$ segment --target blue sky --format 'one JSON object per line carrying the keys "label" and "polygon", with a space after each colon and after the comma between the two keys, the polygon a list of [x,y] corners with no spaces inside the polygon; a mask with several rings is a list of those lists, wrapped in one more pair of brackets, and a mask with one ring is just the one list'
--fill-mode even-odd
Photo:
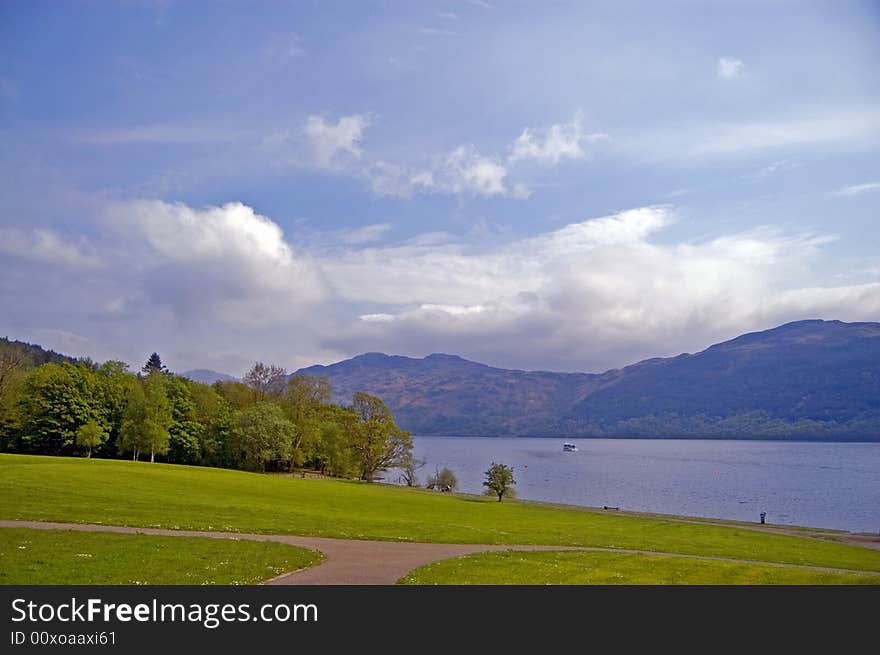
{"label": "blue sky", "polygon": [[177,370],[204,366],[240,375],[255,358],[294,368],[374,350],[417,356],[447,351],[503,367],[601,371],[648,357],[696,350],[740,333],[803,318],[880,320],[880,74],[880,8],[873,2],[321,2],[130,2],[0,2],[0,301],[0,333],[81,355],[138,362],[155,349]]}

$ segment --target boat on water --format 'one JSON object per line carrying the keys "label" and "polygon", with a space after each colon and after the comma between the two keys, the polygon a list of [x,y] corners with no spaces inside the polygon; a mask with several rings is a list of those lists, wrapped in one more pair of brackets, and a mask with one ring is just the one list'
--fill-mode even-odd
{"label": "boat on water", "polygon": [[567,442],[563,444],[563,451],[566,452],[577,452],[578,450],[577,445],[573,443],[569,443]]}

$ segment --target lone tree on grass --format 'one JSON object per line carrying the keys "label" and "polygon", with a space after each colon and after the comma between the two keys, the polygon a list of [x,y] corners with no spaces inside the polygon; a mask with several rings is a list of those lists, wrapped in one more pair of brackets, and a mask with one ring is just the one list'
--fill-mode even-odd
{"label": "lone tree on grass", "polygon": [[497,496],[499,503],[506,494],[510,498],[513,494],[512,486],[516,484],[513,473],[513,468],[506,465],[493,462],[490,467],[485,473],[487,479],[482,483],[486,488],[486,495]]}

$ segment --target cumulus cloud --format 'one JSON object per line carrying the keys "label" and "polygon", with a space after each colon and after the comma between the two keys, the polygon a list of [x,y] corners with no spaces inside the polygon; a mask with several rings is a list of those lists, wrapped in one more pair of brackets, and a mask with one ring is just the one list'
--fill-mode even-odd
{"label": "cumulus cloud", "polygon": [[359,231],[329,233],[317,246],[294,242],[273,220],[240,203],[201,208],[150,199],[110,204],[96,223],[95,257],[107,262],[114,275],[53,274],[41,265],[34,276],[20,277],[8,299],[14,313],[37,297],[44,328],[74,331],[98,343],[132,344],[149,352],[171,342],[187,368],[214,362],[220,353],[239,353],[229,360],[271,359],[290,367],[330,361],[372,349],[417,356],[441,350],[502,366],[567,370],[604,370],[646,357],[694,350],[741,333],[807,317],[871,320],[880,313],[880,282],[839,286],[817,283],[810,270],[834,235],[786,232],[766,227],[683,243],[668,239],[668,226],[686,219],[669,206],[642,207],[580,221],[532,236],[501,235],[489,242],[476,236],[426,235],[400,243],[380,244],[375,240],[388,234],[386,224],[367,225]]}
{"label": "cumulus cloud", "polygon": [[742,60],[732,57],[725,56],[719,59],[717,65],[717,73],[720,78],[726,79],[730,79],[738,77],[744,72],[745,66],[744,62]]}
{"label": "cumulus cloud", "polygon": [[513,144],[509,158],[511,162],[530,160],[543,164],[555,165],[564,159],[583,159],[586,155],[584,148],[585,143],[608,137],[603,134],[586,134],[583,128],[581,115],[579,113],[570,123],[556,124],[542,128],[525,128]]}
{"label": "cumulus cloud", "polygon": [[347,253],[335,260],[322,262],[340,300],[370,300],[383,311],[361,313],[359,321],[325,337],[324,345],[341,351],[380,350],[413,354],[444,350],[503,365],[570,370],[599,370],[628,363],[644,357],[689,351],[741,333],[809,316],[869,320],[880,306],[880,285],[787,288],[780,281],[802,279],[813,258],[834,236],[810,234],[787,234],[767,227],[694,243],[657,244],[652,238],[676,220],[669,207],[646,207],[569,225],[558,230],[487,250],[462,243],[447,243],[436,246],[392,246]]}
{"label": "cumulus cloud", "polygon": [[66,239],[52,230],[42,229],[24,230],[12,228],[0,228],[0,253],[41,263],[81,269],[91,269],[100,267],[100,260],[92,254],[86,252],[87,246],[84,239],[80,239],[75,242]]}
{"label": "cumulus cloud", "polygon": [[880,191],[880,181],[860,184],[850,185],[842,187],[830,193],[830,195],[838,197],[852,197],[861,195],[866,193]]}
{"label": "cumulus cloud", "polygon": [[217,320],[233,323],[283,322],[291,313],[323,296],[322,285],[308,259],[296,256],[277,224],[241,203],[229,203],[219,207],[193,208],[181,203],[169,203],[157,200],[135,200],[109,205],[101,221],[114,234],[118,252],[127,258],[129,270],[137,269],[138,282],[154,302],[169,305],[181,317],[205,311]]}
{"label": "cumulus cloud", "polygon": [[360,158],[361,150],[359,146],[364,131],[370,124],[369,116],[358,114],[340,117],[336,123],[329,122],[320,116],[309,116],[303,129],[304,134],[311,147],[315,162],[318,166],[326,168],[335,168],[341,166],[346,158]]}

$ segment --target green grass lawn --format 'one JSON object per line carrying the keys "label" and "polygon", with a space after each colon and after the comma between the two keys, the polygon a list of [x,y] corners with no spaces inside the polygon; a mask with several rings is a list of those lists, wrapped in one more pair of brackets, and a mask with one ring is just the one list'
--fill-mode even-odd
{"label": "green grass lawn", "polygon": [[73,584],[151,584],[155,585],[256,584],[286,572],[311,566],[321,561],[321,554],[306,549],[279,543],[207,538],[169,537],[107,533],[91,533],[75,531],[4,528],[0,530],[0,584],[8,585]]}
{"label": "green grass lawn", "polygon": [[107,460],[43,457],[0,454],[0,518],[62,521],[170,528],[309,535],[347,538],[462,543],[574,545],[643,550],[876,571],[880,571],[880,552],[823,541],[720,526],[604,513],[600,511],[553,508],[534,503],[509,502],[499,503],[484,497],[453,495],[374,484],[281,477],[228,470]]}
{"label": "green grass lawn", "polygon": [[409,573],[400,583],[410,585],[463,584],[497,585],[510,584],[536,585],[559,584],[620,585],[670,585],[693,584],[729,585],[829,585],[880,584],[880,576],[825,572],[790,568],[683,558],[679,557],[587,552],[524,552],[506,551],[470,555],[431,564]]}

